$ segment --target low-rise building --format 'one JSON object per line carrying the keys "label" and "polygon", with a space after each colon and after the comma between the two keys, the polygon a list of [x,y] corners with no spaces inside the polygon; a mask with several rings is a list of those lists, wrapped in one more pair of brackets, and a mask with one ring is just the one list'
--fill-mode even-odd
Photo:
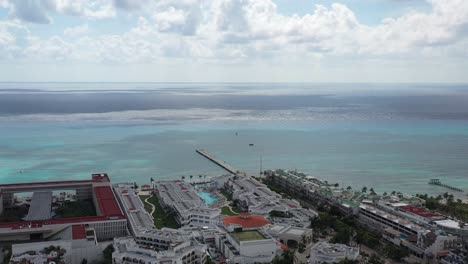
{"label": "low-rise building", "polygon": [[204,200],[196,193],[190,185],[180,180],[174,181],[161,181],[156,183],[156,194],[159,198],[162,205],[166,210],[173,212],[178,223],[182,226],[188,225],[197,226],[205,226],[217,224],[221,211],[219,208],[210,208],[204,204]]}
{"label": "low-rise building", "polygon": [[51,241],[33,242],[29,243],[15,244],[12,245],[12,256],[10,260],[10,264],[29,263],[56,263],[77,264],[81,264],[84,258],[90,263],[101,260],[103,248],[106,244],[99,244],[95,236],[94,230],[83,225],[73,225],[54,235]]}
{"label": "low-rise building", "polygon": [[359,257],[359,248],[355,247],[351,247],[343,244],[333,244],[325,242],[318,242],[311,248],[308,263],[312,264],[333,263],[337,263],[345,259],[352,260],[357,260]]}
{"label": "low-rise building", "polygon": [[276,224],[272,225],[265,229],[266,232],[274,237],[278,240],[283,244],[289,247],[297,247],[301,243],[306,245],[312,241],[313,234],[312,229],[308,228],[301,228],[288,225]]}
{"label": "low-rise building", "polygon": [[293,199],[285,199],[279,194],[270,190],[265,184],[259,182],[252,177],[234,176],[229,179],[225,184],[225,189],[232,193],[233,198],[241,208],[254,215],[261,215],[268,218],[274,223],[286,224],[305,228],[310,227],[310,219],[318,216],[318,213],[312,210],[301,207],[300,203]]}
{"label": "low-rise building", "polygon": [[[26,192],[34,192],[41,193],[37,200],[46,202],[39,207],[30,209],[26,221],[8,222],[0,223],[0,241],[22,241],[47,239],[67,228],[78,224],[93,228],[98,241],[103,241],[112,239],[117,236],[127,236],[127,221],[117,201],[110,184],[110,180],[107,174],[101,173],[92,175],[91,180],[76,180],[66,181],[5,184],[0,185],[0,214],[3,209],[14,206],[13,198],[15,193]],[[96,216],[88,216],[68,218],[53,218],[49,212],[50,208],[50,191],[62,190],[67,189],[75,190],[78,201],[79,200],[91,199],[96,209]]]}
{"label": "low-rise building", "polygon": [[201,264],[205,263],[207,259],[206,246],[192,239],[187,238],[185,241],[175,242],[168,244],[166,250],[158,251],[136,242],[133,237],[114,238],[114,251],[112,254],[113,264],[125,264],[129,263],[148,264]]}
{"label": "low-rise building", "polygon": [[216,246],[230,263],[270,263],[280,249],[280,244],[275,238],[264,231],[263,227],[267,226],[270,222],[265,218],[258,215],[252,215],[248,213],[244,213],[240,215],[225,217],[220,227],[223,232],[220,232],[215,235],[215,244]]}

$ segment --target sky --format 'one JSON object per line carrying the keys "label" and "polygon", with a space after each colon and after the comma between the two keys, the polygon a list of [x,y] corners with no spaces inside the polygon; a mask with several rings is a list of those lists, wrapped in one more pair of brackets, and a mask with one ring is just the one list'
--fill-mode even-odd
{"label": "sky", "polygon": [[336,82],[431,83],[468,83],[468,0],[207,0],[0,0],[0,82],[257,82],[332,83]]}

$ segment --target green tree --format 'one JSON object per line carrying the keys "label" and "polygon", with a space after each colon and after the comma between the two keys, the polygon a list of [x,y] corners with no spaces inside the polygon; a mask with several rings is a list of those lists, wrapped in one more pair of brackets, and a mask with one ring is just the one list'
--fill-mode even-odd
{"label": "green tree", "polygon": [[365,185],[362,189],[362,193],[366,193],[367,192],[367,188]]}
{"label": "green tree", "polygon": [[81,262],[81,264],[87,264],[88,262],[86,258],[83,258]]}
{"label": "green tree", "polygon": [[385,255],[393,260],[401,262],[403,258],[409,256],[409,252],[408,249],[402,247],[398,247],[392,244],[388,244],[384,249]]}
{"label": "green tree", "polygon": [[372,254],[369,259],[368,262],[370,264],[385,264],[385,263],[380,257],[375,254]]}
{"label": "green tree", "polygon": [[112,264],[112,254],[114,251],[114,249],[113,244],[109,244],[103,251],[103,255],[104,259],[103,264]]}
{"label": "green tree", "polygon": [[303,253],[305,251],[305,247],[306,247],[304,243],[300,242],[302,243],[299,243],[298,248],[299,253]]}
{"label": "green tree", "polygon": [[281,257],[280,257],[277,256],[273,259],[272,264],[289,264],[294,263],[294,251],[287,250],[282,253]]}

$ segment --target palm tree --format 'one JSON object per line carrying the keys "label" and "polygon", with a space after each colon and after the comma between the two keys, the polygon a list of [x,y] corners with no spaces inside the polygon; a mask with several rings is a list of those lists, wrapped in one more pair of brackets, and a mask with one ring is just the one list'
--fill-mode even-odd
{"label": "palm tree", "polygon": [[362,193],[366,193],[367,192],[367,188],[365,185],[362,189]]}
{"label": "palm tree", "polygon": [[183,176],[181,177],[183,181],[185,180],[185,176]]}
{"label": "palm tree", "polygon": [[346,189],[349,191],[352,189],[351,185],[350,187],[349,185]]}
{"label": "palm tree", "polygon": [[198,176],[201,182],[201,178],[203,177],[200,173]]}
{"label": "palm tree", "polygon": [[192,182],[193,176],[193,175],[190,175],[190,179]]}

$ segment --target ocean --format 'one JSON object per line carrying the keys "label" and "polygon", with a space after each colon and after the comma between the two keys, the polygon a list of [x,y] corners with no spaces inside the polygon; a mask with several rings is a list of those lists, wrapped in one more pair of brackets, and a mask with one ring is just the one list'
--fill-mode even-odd
{"label": "ocean", "polygon": [[0,83],[0,182],[4,183],[77,179],[88,179],[91,173],[108,172],[113,182],[127,182],[148,183],[150,178],[161,180],[220,175],[226,172],[195,152],[199,147],[206,150],[235,167],[252,175],[258,175],[260,169],[295,169],[334,183],[359,189],[365,186],[372,187],[378,192],[402,191],[408,193],[427,193],[435,195],[449,190],[427,184],[430,178],[439,178],[443,182],[468,190],[468,85],[412,84],[251,84],[77,83]]}

